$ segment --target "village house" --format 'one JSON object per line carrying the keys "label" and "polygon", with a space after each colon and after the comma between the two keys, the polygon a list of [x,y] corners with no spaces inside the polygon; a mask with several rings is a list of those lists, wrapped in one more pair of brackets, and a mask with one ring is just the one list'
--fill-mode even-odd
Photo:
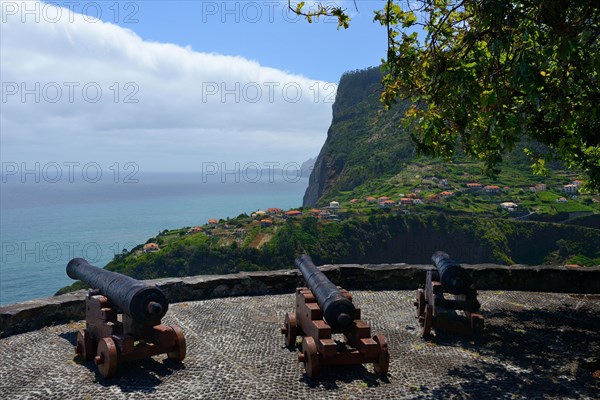
{"label": "village house", "polygon": [[284,216],[287,218],[292,218],[297,217],[302,215],[302,212],[298,210],[292,210],[284,213]]}
{"label": "village house", "polygon": [[262,227],[269,227],[273,225],[273,221],[269,219],[264,219],[260,221],[261,228]]}
{"label": "village house", "polygon": [[218,221],[215,219],[209,219],[208,222],[208,224],[213,226],[218,224]]}
{"label": "village house", "polygon": [[234,235],[240,237],[238,236],[243,236],[245,234],[246,230],[242,228],[236,228],[233,233]]}
{"label": "village house", "polygon": [[187,230],[187,234],[192,234],[197,233],[202,231],[202,228],[198,226],[196,226]]}
{"label": "village house", "polygon": [[146,253],[159,251],[160,249],[157,243],[148,243],[143,246],[143,252]]}
{"label": "village house", "polygon": [[434,194],[431,194],[427,196],[427,201],[432,202],[437,202],[439,200],[439,196]]}
{"label": "village house", "polygon": [[493,185],[489,185],[484,187],[484,192],[488,194],[496,194],[498,193],[500,189],[499,186]]}
{"label": "village house", "polygon": [[372,197],[367,197],[366,200],[367,203],[374,203],[378,200],[376,198]]}
{"label": "village house", "polygon": [[266,211],[267,214],[272,215],[277,214],[282,212],[283,211],[279,208],[268,208]]}
{"label": "village house", "polygon": [[577,185],[573,184],[568,184],[563,186],[563,190],[565,193],[572,194],[577,194],[579,189],[579,188]]}
{"label": "village house", "polygon": [[351,199],[350,202],[353,204],[355,204],[359,202],[359,199],[353,198],[355,199]]}
{"label": "village house", "polygon": [[389,208],[394,206],[397,204],[392,200],[386,200],[379,202],[379,206],[383,208]]}
{"label": "village house", "polygon": [[547,189],[546,184],[542,183],[538,183],[540,184],[536,184],[535,187],[537,191],[546,191]]}
{"label": "village house", "polygon": [[467,188],[472,189],[480,189],[484,186],[481,184],[476,182],[466,183]]}
{"label": "village house", "polygon": [[331,201],[329,205],[329,208],[336,208],[336,209],[340,207],[340,206],[339,202],[335,201]]}
{"label": "village house", "polygon": [[333,214],[328,211],[329,210],[320,210],[318,218],[327,218]]}
{"label": "village house", "polygon": [[504,202],[500,204],[500,206],[501,208],[509,212],[513,212],[517,210],[518,206],[518,205],[513,202]]}
{"label": "village house", "polygon": [[453,192],[449,191],[442,191],[440,194],[441,197],[449,197],[453,195]]}
{"label": "village house", "polygon": [[400,204],[403,205],[408,205],[412,204],[412,199],[407,197],[404,197],[400,199]]}

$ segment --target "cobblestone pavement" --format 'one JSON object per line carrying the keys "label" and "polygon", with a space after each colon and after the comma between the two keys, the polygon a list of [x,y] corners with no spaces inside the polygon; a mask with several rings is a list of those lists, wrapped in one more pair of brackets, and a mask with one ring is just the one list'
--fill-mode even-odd
{"label": "cobblestone pavement", "polygon": [[181,365],[160,356],[142,362],[119,365],[118,377],[102,381],[93,362],[83,363],[75,357],[73,348],[77,330],[85,326],[82,320],[0,340],[0,391],[2,399],[90,399],[193,398],[216,399],[315,399],[480,398],[599,398],[600,380],[594,379],[586,367],[586,359],[600,356],[600,299],[564,294],[485,291],[479,296],[486,321],[485,337],[477,342],[455,336],[446,336],[423,340],[414,314],[413,291],[393,291],[371,292],[354,292],[354,302],[362,308],[363,319],[372,325],[373,333],[382,331],[388,339],[391,356],[389,374],[384,377],[374,374],[372,365],[323,368],[319,379],[308,379],[295,353],[283,347],[283,337],[279,332],[285,313],[293,309],[294,295],[228,298],[173,304],[163,322],[181,325],[186,335],[188,356]]}

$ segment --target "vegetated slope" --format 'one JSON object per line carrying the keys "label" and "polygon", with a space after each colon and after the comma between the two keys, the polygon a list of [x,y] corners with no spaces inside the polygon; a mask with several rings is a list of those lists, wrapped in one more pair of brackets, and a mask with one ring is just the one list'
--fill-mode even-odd
{"label": "vegetated slope", "polygon": [[399,171],[403,161],[413,156],[414,150],[409,137],[403,130],[398,129],[398,124],[409,103],[400,103],[387,113],[379,101],[381,73],[377,67],[344,74],[339,83],[335,104],[333,106],[333,119],[327,134],[327,139],[318,157],[309,180],[309,186],[302,202],[306,206],[315,206],[323,194],[351,189],[375,177]]}
{"label": "vegetated slope", "polygon": [[[400,262],[428,264],[432,253],[441,249],[465,263],[541,264],[547,261],[562,260],[572,257],[593,259],[599,257],[597,245],[600,241],[600,231],[591,228],[540,222],[525,222],[506,219],[472,218],[449,216],[443,214],[401,215],[391,212],[383,212],[364,217],[350,218],[340,222],[324,222],[312,217],[285,220],[275,231],[273,227],[258,227],[257,233],[273,234],[273,238],[259,249],[236,244],[222,246],[216,236],[199,233],[195,235],[198,240],[187,238],[175,241],[154,253],[140,253],[138,249],[118,256],[105,268],[141,279],[206,274],[219,274],[247,271],[293,268],[293,260],[302,251],[308,252],[317,264],[330,263],[393,263]],[[61,293],[80,288],[80,283],[61,290]],[[236,223],[237,219],[250,218],[241,216],[229,222]]]}
{"label": "vegetated slope", "polygon": [[[411,102],[405,101],[400,102],[386,112],[379,99],[381,90],[381,71],[376,67],[347,73],[341,77],[333,110],[332,122],[327,134],[327,138],[316,160],[303,201],[303,206],[312,206],[321,205],[338,193],[351,190],[374,179],[392,176],[399,173],[411,163],[417,161],[424,163],[434,163],[438,161],[423,157],[417,157],[408,131],[400,123]],[[505,154],[503,168],[517,167],[525,174],[530,175],[530,161],[524,151],[525,147],[539,151],[543,145],[529,141],[517,144],[511,153]],[[475,163],[463,156],[461,150],[457,148],[456,162]],[[550,168],[561,168],[559,163],[550,163]]]}

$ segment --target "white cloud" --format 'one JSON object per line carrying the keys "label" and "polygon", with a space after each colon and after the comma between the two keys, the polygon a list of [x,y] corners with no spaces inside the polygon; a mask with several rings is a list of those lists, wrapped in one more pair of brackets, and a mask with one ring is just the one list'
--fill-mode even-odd
{"label": "white cloud", "polygon": [[318,153],[331,120],[331,108],[336,86],[326,82],[313,80],[268,67],[240,57],[201,53],[177,45],[144,41],[132,31],[59,8],[39,2],[48,15],[62,15],[58,21],[50,22],[42,15],[37,22],[3,6],[1,30],[1,66],[2,94],[0,115],[2,150],[2,161],[33,162],[84,160],[108,163],[121,160],[135,161],[145,170],[178,170],[196,168],[203,161],[247,162],[252,161],[301,161]]}

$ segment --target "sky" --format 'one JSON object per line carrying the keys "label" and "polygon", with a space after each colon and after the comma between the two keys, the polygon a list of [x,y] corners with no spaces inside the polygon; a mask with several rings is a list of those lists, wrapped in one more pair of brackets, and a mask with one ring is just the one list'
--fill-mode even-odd
{"label": "sky", "polygon": [[38,174],[44,180],[92,164],[101,171],[133,165],[141,172],[164,171],[201,171],[207,165],[231,169],[251,164],[271,167],[292,162],[299,163],[318,154],[330,124],[337,83],[342,73],[379,64],[385,53],[385,30],[373,22],[373,10],[381,8],[384,1],[358,1],[356,10],[353,1],[331,2],[325,4],[342,4],[353,18],[349,30],[337,29],[337,22],[330,18],[323,18],[311,24],[286,10],[287,1],[62,1],[49,2],[1,0],[0,51],[0,154],[3,174],[25,177]]}

